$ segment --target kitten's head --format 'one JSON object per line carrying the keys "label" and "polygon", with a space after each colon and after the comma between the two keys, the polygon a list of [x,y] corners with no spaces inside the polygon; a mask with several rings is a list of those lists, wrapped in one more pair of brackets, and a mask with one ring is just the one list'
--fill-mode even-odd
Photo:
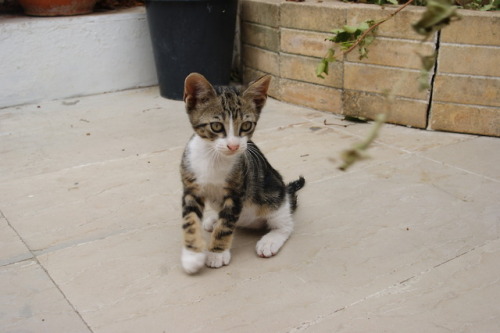
{"label": "kitten's head", "polygon": [[196,134],[211,144],[216,151],[227,156],[238,155],[246,150],[248,141],[252,136],[261,111],[267,99],[267,92],[271,78],[268,74],[249,84],[248,88],[244,89],[236,87],[213,87],[202,74],[192,73],[185,79],[184,99],[189,119]]}

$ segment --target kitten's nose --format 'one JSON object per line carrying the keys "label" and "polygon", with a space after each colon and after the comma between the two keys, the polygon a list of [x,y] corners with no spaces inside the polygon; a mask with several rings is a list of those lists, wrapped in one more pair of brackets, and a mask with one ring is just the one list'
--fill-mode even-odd
{"label": "kitten's nose", "polygon": [[230,151],[234,151],[233,152],[238,150],[240,146],[237,144],[228,144],[227,146]]}

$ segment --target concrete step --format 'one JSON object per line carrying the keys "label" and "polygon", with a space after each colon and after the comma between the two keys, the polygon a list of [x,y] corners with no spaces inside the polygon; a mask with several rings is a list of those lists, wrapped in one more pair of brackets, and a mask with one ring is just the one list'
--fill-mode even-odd
{"label": "concrete step", "polygon": [[30,17],[22,15],[0,15],[0,108],[42,101],[74,97],[155,85],[157,81],[153,55],[144,6],[122,10],[69,17]]}

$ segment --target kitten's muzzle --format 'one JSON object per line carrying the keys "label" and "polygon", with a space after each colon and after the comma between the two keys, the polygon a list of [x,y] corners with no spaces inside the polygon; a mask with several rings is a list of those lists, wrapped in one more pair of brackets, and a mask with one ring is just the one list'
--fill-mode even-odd
{"label": "kitten's muzzle", "polygon": [[237,150],[241,147],[240,146],[239,144],[228,144],[227,147],[228,148],[230,152],[235,153],[233,152],[239,151]]}

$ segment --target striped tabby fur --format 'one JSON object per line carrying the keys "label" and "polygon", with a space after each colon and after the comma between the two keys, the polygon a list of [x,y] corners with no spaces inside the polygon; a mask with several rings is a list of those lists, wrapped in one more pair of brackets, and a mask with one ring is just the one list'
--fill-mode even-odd
{"label": "striped tabby fur", "polygon": [[[293,231],[293,221],[291,216],[297,205],[297,191],[303,187],[305,182],[302,177],[286,186],[280,174],[271,166],[259,149],[251,140],[262,109],[266,101],[271,76],[265,76],[250,84],[246,90],[233,87],[213,87],[201,74],[193,73],[186,77],[184,99],[187,113],[195,133],[187,144],[181,163],[181,175],[183,186],[182,208],[184,239],[182,258],[182,265],[186,272],[195,273],[205,265],[216,268],[228,264],[230,260],[230,248],[236,226],[255,228],[266,227],[270,230],[257,244],[256,249],[258,255],[262,257],[270,257],[276,254]],[[207,248],[202,234],[202,225],[207,230],[213,232]],[[203,220],[206,203],[218,212],[217,216],[206,216]]]}

